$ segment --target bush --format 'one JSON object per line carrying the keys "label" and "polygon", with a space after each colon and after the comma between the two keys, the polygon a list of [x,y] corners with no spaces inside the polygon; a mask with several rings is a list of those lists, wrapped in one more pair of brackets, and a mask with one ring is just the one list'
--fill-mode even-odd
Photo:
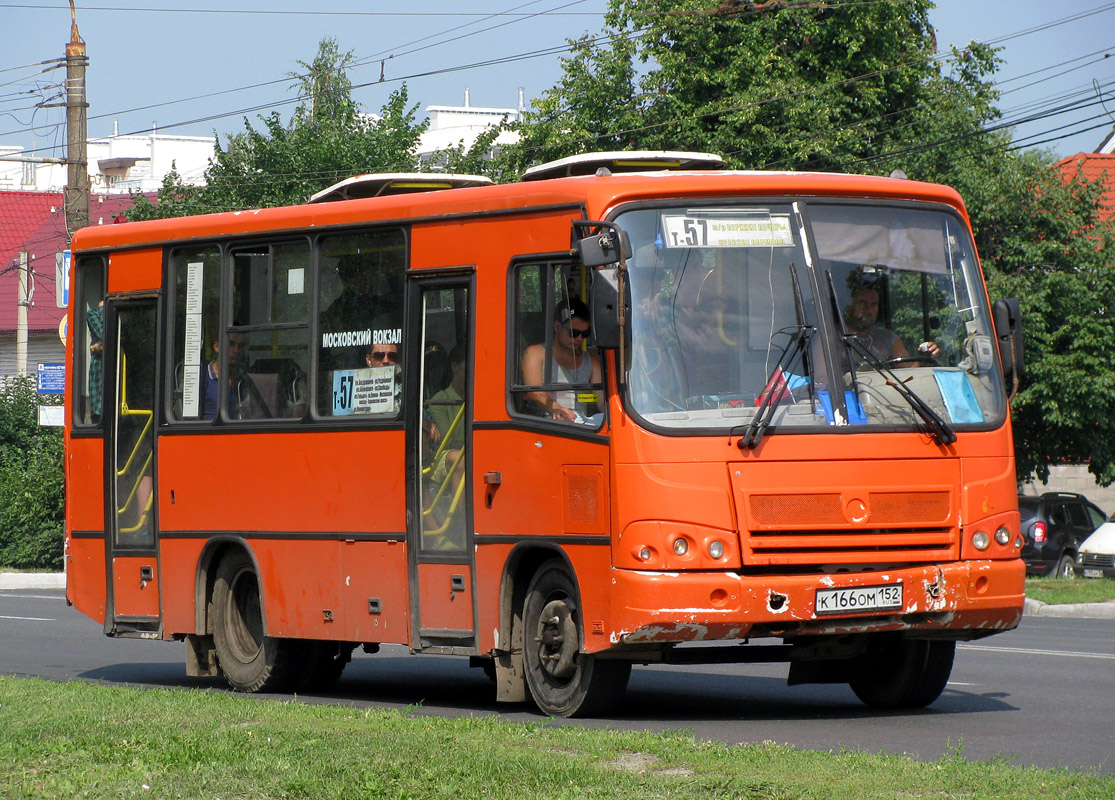
{"label": "bush", "polygon": [[61,398],[38,396],[33,378],[16,378],[0,382],[0,568],[61,570],[63,557],[64,489],[62,428],[38,426],[38,404],[60,402]]}

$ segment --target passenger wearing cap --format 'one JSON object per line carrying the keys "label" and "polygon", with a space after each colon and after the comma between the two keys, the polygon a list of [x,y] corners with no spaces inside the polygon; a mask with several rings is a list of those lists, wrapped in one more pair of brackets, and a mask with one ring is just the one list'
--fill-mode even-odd
{"label": "passenger wearing cap", "polygon": [[[582,346],[591,333],[589,309],[577,298],[558,304],[554,314],[552,351],[549,360],[549,384],[557,383],[583,387],[600,384],[602,380],[601,365],[596,355],[585,350]],[[526,395],[528,401],[556,420],[572,422],[582,421],[592,414],[594,404],[579,399],[577,390],[550,392],[537,390]],[[547,356],[544,342],[528,346],[524,352],[521,365],[524,385],[547,385]]]}

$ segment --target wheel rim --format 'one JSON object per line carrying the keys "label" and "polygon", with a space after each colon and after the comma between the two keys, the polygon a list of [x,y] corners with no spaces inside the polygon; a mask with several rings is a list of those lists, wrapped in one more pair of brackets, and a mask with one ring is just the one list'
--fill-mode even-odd
{"label": "wheel rim", "polygon": [[539,616],[535,640],[537,647],[539,666],[549,679],[558,684],[567,683],[576,676],[577,668],[578,637],[572,609],[565,598],[551,600],[545,604]]}
{"label": "wheel rim", "polygon": [[259,598],[258,582],[253,571],[246,569],[238,572],[231,582],[228,600],[227,631],[229,635],[228,642],[237,659],[245,663],[250,662],[259,654],[264,640],[261,608]]}

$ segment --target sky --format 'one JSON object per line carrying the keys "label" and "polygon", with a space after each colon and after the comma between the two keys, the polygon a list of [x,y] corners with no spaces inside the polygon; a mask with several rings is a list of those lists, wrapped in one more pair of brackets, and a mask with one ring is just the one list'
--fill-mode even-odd
{"label": "sky", "polygon": [[[472,106],[515,108],[521,88],[528,104],[559,80],[565,40],[601,30],[606,0],[473,0],[469,3],[325,0],[314,2],[235,0],[78,0],[77,24],[88,51],[89,137],[151,131],[197,135],[226,134],[243,130],[243,120],[275,110],[288,120],[296,97],[289,74],[313,59],[322,37],[335,37],[341,51],[353,51],[358,65],[350,74],[356,99],[367,111],[378,111],[391,92],[406,84],[411,105],[463,105],[466,89]],[[936,28],[940,53],[975,40],[1000,45],[1003,63],[996,77],[1004,120],[1014,124],[1018,146],[1041,146],[1061,157],[1094,150],[1115,125],[1115,3],[1092,0],[939,0],[929,19]],[[0,2],[0,144],[35,148],[40,156],[64,156],[64,108],[34,108],[38,103],[58,103],[65,70],[46,62],[63,57],[71,23],[68,0]],[[1087,107],[1058,113],[1068,103]]]}

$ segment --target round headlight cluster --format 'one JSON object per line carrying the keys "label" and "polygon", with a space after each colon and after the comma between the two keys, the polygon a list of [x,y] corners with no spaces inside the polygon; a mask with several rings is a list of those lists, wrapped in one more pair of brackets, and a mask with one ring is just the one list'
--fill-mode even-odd
{"label": "round headlight cluster", "polygon": [[984,531],[979,531],[972,535],[972,545],[978,550],[986,550],[990,545],[990,538]]}
{"label": "round headlight cluster", "polygon": [[1004,526],[1000,526],[995,532],[994,537],[996,542],[1000,545],[1007,545],[1010,541],[1011,535],[1009,530]]}
{"label": "round headlight cluster", "polygon": [[717,540],[713,540],[708,547],[708,553],[711,558],[719,560],[724,554],[724,544]]}
{"label": "round headlight cluster", "polygon": [[681,556],[685,555],[688,551],[689,546],[687,540],[683,537],[678,537],[673,542],[672,549],[675,554]]}

